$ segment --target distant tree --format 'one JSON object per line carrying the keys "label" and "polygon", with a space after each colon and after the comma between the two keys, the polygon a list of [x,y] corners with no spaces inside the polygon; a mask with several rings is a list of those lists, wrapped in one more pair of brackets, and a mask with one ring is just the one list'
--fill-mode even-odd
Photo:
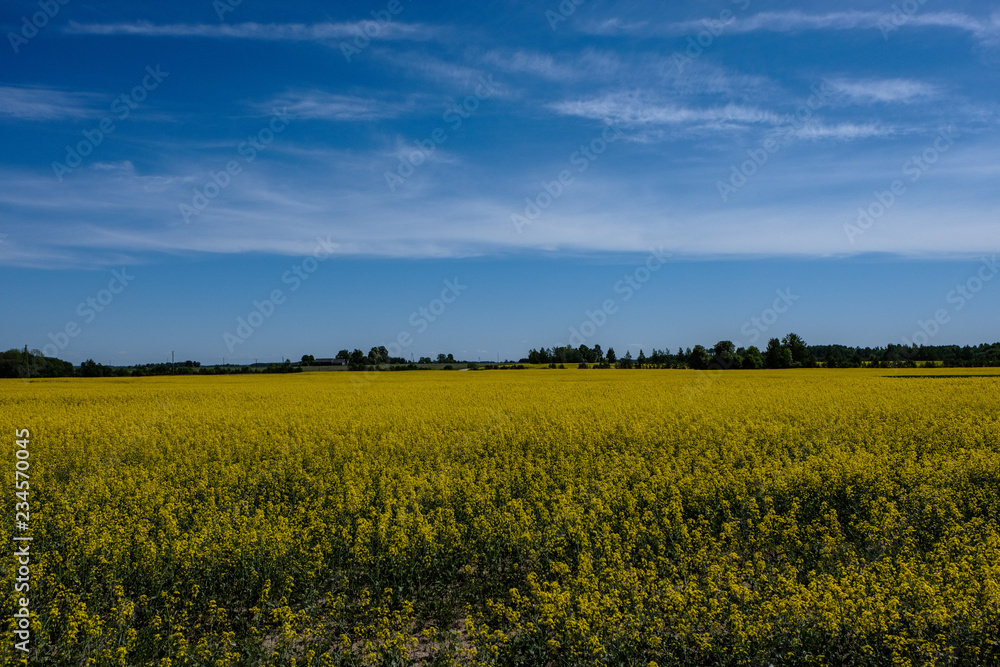
{"label": "distant tree", "polygon": [[606,354],[606,360],[609,364],[613,364],[617,361],[617,357],[613,347],[609,347]]}
{"label": "distant tree", "polygon": [[750,346],[745,352],[742,359],[742,367],[745,369],[760,369],[764,367],[764,359],[758,348],[754,346]]}
{"label": "distant tree", "polygon": [[338,352],[335,358],[340,359],[349,360],[350,358],[350,354],[347,349],[342,349],[342,350]]}
{"label": "distant tree", "polygon": [[647,359],[642,349],[641,348],[639,354],[636,360],[636,368],[642,368],[647,363]]}
{"label": "distant tree", "polygon": [[452,354],[453,353],[448,353],[446,358],[446,362],[449,363],[456,363],[456,362]]}
{"label": "distant tree", "polygon": [[439,353],[437,356],[437,363],[442,364],[446,363],[447,361],[447,355],[443,353]]}
{"label": "distant tree", "polygon": [[634,366],[634,362],[630,351],[627,349],[626,354],[623,358],[619,359],[616,365],[619,369],[632,369]]}
{"label": "distant tree", "polygon": [[591,359],[593,363],[600,363],[603,359],[603,350],[599,344],[595,344],[595,345],[592,351],[592,355]]}
{"label": "distant tree", "polygon": [[781,342],[778,338],[770,338],[764,354],[764,366],[769,369],[780,368],[786,368],[788,364],[787,365],[782,353],[783,349]]}
{"label": "distant tree", "polygon": [[315,357],[312,355],[303,355],[301,359],[301,366],[307,366],[315,364]]}
{"label": "distant tree", "polygon": [[354,349],[351,353],[349,357],[349,362],[353,365],[357,365],[364,364],[366,360],[363,352],[359,349]]}
{"label": "distant tree", "polygon": [[108,374],[104,371],[107,368],[91,359],[88,359],[81,363],[78,373],[80,377],[100,377]]}
{"label": "distant tree", "polygon": [[720,368],[726,369],[731,368],[735,365],[736,350],[733,342],[727,340],[723,340],[716,343],[712,350],[715,364]]}
{"label": "distant tree", "polygon": [[420,357],[418,361],[418,363],[423,364],[428,364],[432,363],[432,359],[429,357],[424,356],[426,357]]}
{"label": "distant tree", "polygon": [[782,346],[791,352],[792,361],[789,365],[793,364],[808,367],[815,366],[815,359],[809,351],[803,339],[795,333],[788,333],[782,341]]}
{"label": "distant tree", "polygon": [[691,369],[700,370],[704,370],[708,368],[712,360],[711,356],[704,346],[697,344],[687,357],[687,364]]}

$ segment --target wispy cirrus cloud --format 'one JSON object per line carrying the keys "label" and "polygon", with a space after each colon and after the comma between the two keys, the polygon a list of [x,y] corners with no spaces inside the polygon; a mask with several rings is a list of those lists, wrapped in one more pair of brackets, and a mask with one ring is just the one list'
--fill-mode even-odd
{"label": "wispy cirrus cloud", "polygon": [[68,34],[105,36],[112,35],[159,37],[194,37],[212,39],[238,39],[268,41],[317,42],[328,42],[353,38],[359,35],[370,36],[374,39],[401,41],[422,41],[435,38],[442,32],[440,27],[416,23],[393,22],[382,24],[370,35],[364,29],[371,21],[348,22],[329,22],[310,24],[293,23],[279,24],[274,23],[204,24],[156,24],[146,21],[126,23],[84,24],[71,21],[64,30]]}
{"label": "wispy cirrus cloud", "polygon": [[491,51],[483,57],[483,62],[510,73],[521,73],[526,74],[550,81],[563,81],[574,80],[589,74],[574,65],[577,63],[558,62],[552,55],[543,53],[519,50],[514,52]]}
{"label": "wispy cirrus cloud", "polygon": [[733,103],[711,106],[695,106],[659,101],[647,95],[610,94],[597,98],[563,101],[549,105],[549,109],[560,115],[610,122],[634,130],[630,140],[646,143],[692,135],[699,135],[757,130],[768,134],[775,133],[788,139],[848,141],[888,136],[899,133],[898,128],[878,122],[845,122],[827,123],[817,118],[805,123],[794,122],[794,116],[749,105]]}
{"label": "wispy cirrus cloud", "polygon": [[873,79],[863,80],[829,79],[828,82],[833,90],[851,102],[863,104],[882,103],[900,103],[905,104],[933,99],[938,97],[941,92],[937,86],[927,83],[910,79]]}
{"label": "wispy cirrus cloud", "polygon": [[897,129],[878,123],[855,123],[848,122],[836,124],[809,123],[799,127],[795,127],[786,132],[786,136],[806,140],[823,140],[846,141],[889,136],[897,133]]}
{"label": "wispy cirrus cloud", "polygon": [[346,122],[359,121],[370,121],[397,117],[411,107],[406,104],[401,104],[370,98],[337,94],[325,91],[309,90],[307,91],[292,91],[276,97],[259,107],[262,113],[269,113],[276,107],[283,109],[292,117],[299,119],[314,119]]}
{"label": "wispy cirrus cloud", "polygon": [[697,107],[683,106],[669,102],[652,101],[637,95],[606,94],[602,97],[558,102],[550,105],[550,109],[561,115],[608,121],[634,127],[658,125],[686,126],[699,129],[732,129],[749,125],[778,125],[782,119],[780,115],[753,107],[737,104],[728,104],[723,106]]}
{"label": "wispy cirrus cloud", "polygon": [[71,92],[42,87],[0,86],[0,118],[8,118],[31,121],[45,121],[62,120],[91,117],[101,96],[86,92]]}
{"label": "wispy cirrus cloud", "polygon": [[[732,18],[723,28],[726,34],[762,32],[794,33],[807,31],[873,29],[885,26],[895,26],[899,16],[892,12],[855,10],[821,13],[809,13],[798,10],[766,12]],[[979,18],[960,12],[930,12],[907,15],[904,25],[908,27],[930,27],[953,29],[966,32],[983,41],[995,41],[1000,34],[1000,20],[997,13],[988,18]],[[618,18],[609,19],[583,26],[584,31],[593,34],[613,35],[624,34],[639,34],[677,36],[694,33],[706,29],[706,20],[719,24],[717,15],[708,19],[701,19],[660,23],[648,21],[629,21]]]}

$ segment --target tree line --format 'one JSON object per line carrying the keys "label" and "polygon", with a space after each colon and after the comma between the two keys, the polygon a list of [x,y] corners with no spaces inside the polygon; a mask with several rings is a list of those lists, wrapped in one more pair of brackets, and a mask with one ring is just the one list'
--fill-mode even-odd
{"label": "tree line", "polygon": [[731,341],[723,340],[710,347],[699,345],[672,353],[654,348],[648,356],[641,348],[636,358],[629,352],[620,358],[611,346],[605,352],[601,346],[557,346],[532,349],[519,363],[548,364],[552,367],[571,365],[599,368],[663,368],[703,370],[712,369],[769,369],[825,367],[830,368],[870,367],[899,368],[935,365],[949,367],[1000,367],[1000,343],[961,347],[956,345],[930,346],[910,346],[890,344],[885,347],[850,347],[842,345],[808,345],[798,334],[790,333],[782,338],[771,338],[763,351],[754,346],[738,347]]}
{"label": "tree line", "polygon": [[[725,369],[844,368],[861,367],[900,368],[924,366],[962,367],[1000,367],[1000,343],[960,346],[955,345],[925,346],[890,344],[884,347],[852,347],[841,345],[808,345],[796,333],[789,333],[781,339],[771,338],[763,351],[754,346],[738,347],[731,341],[723,340],[709,347],[698,345],[672,353],[665,349],[652,349],[648,356],[642,348],[634,358],[630,351],[619,357],[612,346],[605,350],[600,345],[560,346],[533,348],[518,364],[548,364],[551,368],[568,367],[636,369],[647,368],[708,370]],[[77,368],[70,362],[45,356],[38,350],[29,351],[25,348],[0,352],[0,378],[102,377],[230,374],[260,372],[271,373],[299,372],[317,362],[313,355],[303,355],[300,362],[271,363],[265,366],[204,366],[196,361],[144,364],[125,367],[107,366],[88,359]],[[416,365],[403,358],[391,357],[384,346],[371,348],[367,355],[359,349],[339,351],[337,357],[352,370],[370,370],[387,366],[392,370],[418,370],[422,364],[446,364],[449,369],[459,363],[452,354],[438,354],[436,358],[421,357]],[[469,368],[494,368],[492,364],[469,364]]]}
{"label": "tree line", "polygon": [[[344,361],[352,370],[363,370],[373,366],[387,365],[409,365],[410,361],[402,357],[392,357],[385,346],[371,347],[367,355],[360,349],[355,349],[349,353],[345,348],[339,351],[335,359]],[[433,361],[430,357],[420,357],[418,364],[450,364],[457,363],[452,353],[444,354],[437,354],[437,360]],[[310,366],[316,363],[315,355],[303,355],[300,362],[300,366]]]}

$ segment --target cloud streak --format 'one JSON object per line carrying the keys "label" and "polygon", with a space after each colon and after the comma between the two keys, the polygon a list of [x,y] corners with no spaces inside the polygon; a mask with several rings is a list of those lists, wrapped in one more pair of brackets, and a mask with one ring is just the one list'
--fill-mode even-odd
{"label": "cloud streak", "polygon": [[342,95],[318,90],[288,92],[259,107],[261,112],[267,114],[275,107],[282,109],[292,117],[298,119],[314,119],[343,122],[372,121],[397,117],[409,108],[408,105],[355,96]]}
{"label": "cloud streak", "polygon": [[917,102],[924,102],[939,97],[940,91],[936,86],[923,82],[907,79],[853,80],[833,79],[828,81],[834,91],[853,102],[861,104],[886,103],[898,103],[907,104]]}
{"label": "cloud streak", "polygon": [[[893,26],[898,19],[896,13],[856,10],[822,13],[809,13],[797,10],[775,12],[765,12],[733,18],[724,28],[725,34],[743,34],[759,32],[795,33],[807,31],[877,29],[883,26]],[[960,12],[920,12],[906,16],[905,26],[954,29],[968,33],[979,40],[994,41],[1000,33],[1000,25],[996,14],[987,19],[977,18]],[[718,16],[707,19],[680,21],[657,24],[649,21],[631,22],[620,19],[609,19],[588,26],[583,30],[592,34],[619,35],[623,34],[678,36],[693,34],[706,29],[706,20],[718,22]]]}
{"label": "cloud streak", "polygon": [[0,86],[0,117],[25,121],[47,121],[86,118],[94,115],[99,96],[92,93],[62,91],[48,88],[34,87]]}
{"label": "cloud streak", "polygon": [[[123,35],[129,36],[252,40],[264,41],[313,42],[328,43],[367,35],[365,29],[370,21],[348,22],[330,22],[311,24],[294,23],[290,24],[265,23],[213,24],[156,24],[146,21],[127,23],[83,24],[71,21],[64,30],[67,34],[103,36]],[[391,41],[423,41],[432,39],[440,34],[440,28],[418,23],[391,22],[380,25],[373,39]]]}

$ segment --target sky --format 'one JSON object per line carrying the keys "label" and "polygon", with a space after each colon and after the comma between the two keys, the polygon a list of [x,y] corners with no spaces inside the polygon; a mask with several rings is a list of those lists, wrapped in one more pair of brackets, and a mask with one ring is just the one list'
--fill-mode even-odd
{"label": "sky", "polygon": [[1000,159],[1000,3],[923,0],[830,3],[733,0],[663,3],[590,0],[472,3],[387,0],[344,2],[6,0],[0,10],[0,297],[0,349],[25,346],[78,363],[86,359],[118,365],[191,358],[205,363],[269,361],[383,345],[405,358],[451,353],[460,359],[519,359],[531,348],[599,343],[622,354],[730,340],[743,347],[794,331],[811,344],[973,344],[999,341]]}

